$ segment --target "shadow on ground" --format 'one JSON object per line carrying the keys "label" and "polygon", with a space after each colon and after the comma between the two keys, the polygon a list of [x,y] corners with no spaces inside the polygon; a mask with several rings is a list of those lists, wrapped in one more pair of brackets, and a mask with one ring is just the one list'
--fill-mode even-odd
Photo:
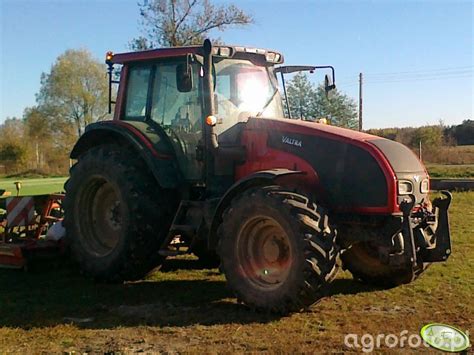
{"label": "shadow on ground", "polygon": [[384,288],[374,286],[356,281],[352,279],[348,279],[336,279],[331,283],[330,288],[327,295],[329,297],[335,295],[347,295],[356,294],[364,292],[370,292],[383,289]]}
{"label": "shadow on ground", "polygon": [[[196,260],[171,260],[164,266],[162,272],[166,280],[154,281],[144,281],[121,284],[99,284],[83,276],[72,266],[66,263],[41,267],[29,272],[0,269],[0,327],[19,327],[25,329],[71,323],[86,328],[114,328],[120,326],[152,325],[159,326],[185,326],[197,324],[207,325],[237,323],[263,323],[278,320],[279,316],[256,313],[237,303],[227,289],[223,278],[218,276],[217,270],[199,270],[197,279],[192,279],[181,270],[195,269],[200,266]],[[368,292],[374,288],[346,279],[338,279],[333,282],[329,295]],[[180,269],[178,277],[172,273]]]}

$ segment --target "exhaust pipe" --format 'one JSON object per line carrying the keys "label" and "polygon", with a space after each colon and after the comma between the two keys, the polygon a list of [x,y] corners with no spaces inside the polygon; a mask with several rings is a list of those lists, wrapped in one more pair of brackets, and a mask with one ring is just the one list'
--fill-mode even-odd
{"label": "exhaust pipe", "polygon": [[[213,46],[210,40],[206,39],[203,44],[204,60],[204,74],[203,80],[204,92],[204,101],[205,117],[212,116],[215,114],[214,97],[214,82],[212,72],[212,50]],[[217,134],[215,133],[214,126],[205,124],[205,131],[206,149],[213,153],[217,150],[218,146]]]}

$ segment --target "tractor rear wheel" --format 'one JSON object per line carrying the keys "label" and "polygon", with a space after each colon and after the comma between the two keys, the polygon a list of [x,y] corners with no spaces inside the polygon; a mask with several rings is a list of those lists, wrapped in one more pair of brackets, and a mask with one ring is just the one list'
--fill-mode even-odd
{"label": "tractor rear wheel", "polygon": [[350,271],[354,278],[368,284],[383,287],[394,287],[414,281],[429,265],[429,263],[420,263],[416,268],[409,265],[402,267],[393,267],[383,263],[379,258],[377,248],[367,242],[360,242],[353,245],[347,250],[341,254],[343,268]]}
{"label": "tractor rear wheel", "polygon": [[251,189],[234,199],[223,215],[223,222],[219,229],[219,243],[218,250],[221,261],[221,266],[229,286],[240,301],[257,310],[284,314],[305,308],[319,300],[324,294],[328,285],[336,275],[338,268],[337,260],[338,249],[335,243],[336,231],[329,223],[326,211],[302,195],[284,190],[277,186]]}
{"label": "tractor rear wheel", "polygon": [[173,214],[172,207],[165,195],[158,187],[150,174],[140,165],[135,156],[115,145],[104,145],[91,149],[82,155],[70,171],[70,178],[65,185],[66,194],[65,201],[65,224],[67,232],[67,241],[73,256],[83,271],[101,281],[117,282],[140,279],[152,269],[162,263],[163,259],[158,253],[159,248],[165,237],[171,223]]}

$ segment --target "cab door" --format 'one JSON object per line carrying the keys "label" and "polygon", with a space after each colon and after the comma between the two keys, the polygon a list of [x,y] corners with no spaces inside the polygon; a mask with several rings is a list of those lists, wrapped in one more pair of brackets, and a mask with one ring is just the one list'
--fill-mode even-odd
{"label": "cab door", "polygon": [[167,135],[173,146],[180,169],[185,179],[190,182],[200,182],[203,178],[203,164],[196,159],[196,149],[203,137],[202,101],[199,88],[200,80],[198,64],[191,64],[192,69],[193,83],[192,89],[186,92],[180,91],[177,84],[177,67],[186,63],[186,58],[173,58],[145,65],[133,66],[129,68],[127,92],[126,96],[125,119],[143,120],[153,126],[159,126]]}
{"label": "cab door", "polygon": [[161,126],[175,143],[177,147],[177,153],[183,173],[186,179],[192,181],[197,181],[202,179],[202,173],[203,165],[196,158],[196,149],[202,138],[203,134],[202,103],[199,87],[199,70],[197,65],[191,65],[193,80],[193,84],[192,89],[188,92],[183,92],[178,89],[177,80],[177,71],[179,65],[186,65],[184,57],[182,61],[165,61],[156,63],[154,73],[152,93],[150,119]]}

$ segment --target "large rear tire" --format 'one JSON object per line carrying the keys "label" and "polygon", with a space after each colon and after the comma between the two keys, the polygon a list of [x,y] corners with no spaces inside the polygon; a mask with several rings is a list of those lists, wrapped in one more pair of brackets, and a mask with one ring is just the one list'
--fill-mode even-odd
{"label": "large rear tire", "polygon": [[323,297],[328,286],[337,273],[338,267],[337,261],[338,249],[335,243],[336,231],[329,223],[326,211],[311,201],[307,197],[274,186],[262,188],[253,188],[234,199],[223,215],[223,222],[219,229],[220,236],[218,250],[220,256],[222,269],[225,274],[228,284],[239,300],[256,310],[285,314],[292,311],[297,311],[309,306]]}
{"label": "large rear tire", "polygon": [[174,208],[165,195],[165,191],[160,190],[150,173],[137,160],[135,156],[115,145],[103,145],[91,149],[82,155],[70,171],[70,178],[65,185],[66,194],[65,201],[65,224],[67,232],[67,241],[73,256],[83,271],[101,281],[117,282],[140,279],[152,269],[161,264],[164,259],[158,255],[158,250],[165,237],[171,223]]}
{"label": "large rear tire", "polygon": [[394,287],[414,281],[429,265],[429,263],[421,263],[415,267],[409,265],[401,267],[395,267],[385,264],[379,259],[376,247],[366,242],[360,242],[354,244],[347,250],[341,254],[343,268],[349,270],[355,279],[366,283],[381,287]]}

